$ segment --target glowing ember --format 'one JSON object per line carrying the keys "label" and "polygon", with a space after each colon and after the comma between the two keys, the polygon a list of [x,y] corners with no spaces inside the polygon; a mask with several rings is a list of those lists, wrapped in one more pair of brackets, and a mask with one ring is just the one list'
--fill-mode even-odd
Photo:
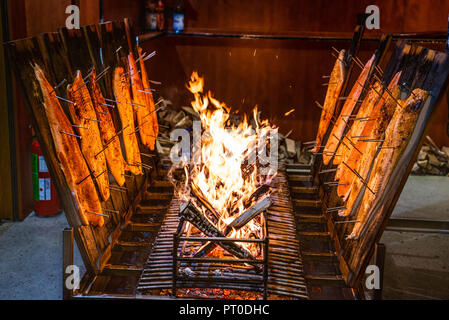
{"label": "glowing ember", "polygon": [[[186,180],[181,184],[172,179],[178,197],[186,201],[198,202],[192,194],[192,185],[201,192],[204,197],[218,214],[218,221],[213,223],[222,231],[238,216],[248,209],[251,196],[259,186],[268,182],[274,175],[274,171],[265,176],[259,175],[258,166],[261,154],[267,151],[263,146],[272,131],[277,133],[277,129],[269,125],[268,120],[260,121],[258,117],[257,107],[253,110],[254,126],[248,120],[246,116],[237,124],[230,123],[230,109],[226,105],[213,98],[211,93],[203,93],[204,79],[194,71],[187,87],[194,96],[192,107],[200,116],[202,131],[200,148],[194,149],[192,159],[183,162],[172,166],[169,176],[173,178],[173,170],[181,168],[185,171]],[[239,230],[233,230],[229,236],[235,238],[259,238],[261,230],[260,216],[251,221]],[[198,206],[202,214],[207,215],[206,209],[202,206]],[[252,251],[248,244],[241,244]],[[260,156],[256,162],[256,154]]]}

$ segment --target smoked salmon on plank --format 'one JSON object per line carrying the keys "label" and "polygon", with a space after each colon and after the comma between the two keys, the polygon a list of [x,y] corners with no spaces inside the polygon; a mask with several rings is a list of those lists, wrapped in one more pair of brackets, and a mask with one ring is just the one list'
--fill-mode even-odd
{"label": "smoked salmon on plank", "polygon": [[96,73],[93,69],[89,82],[92,100],[97,117],[100,122],[98,124],[103,145],[107,164],[111,173],[118,185],[123,186],[125,182],[125,164],[121,149],[119,136],[116,135],[116,130],[107,104],[99,86],[96,81]]}
{"label": "smoked salmon on plank", "polygon": [[386,186],[395,166],[409,141],[416,123],[421,108],[429,93],[421,89],[414,89],[407,99],[398,101],[401,107],[397,107],[385,133],[385,140],[383,144],[384,148],[381,149],[375,161],[369,181],[369,186],[375,193],[365,192],[359,209],[357,213],[356,220],[361,221],[355,223],[352,232],[348,237],[349,239],[357,238],[360,234],[363,228],[369,220],[369,214],[373,214],[373,212],[369,212],[376,199],[382,195],[382,189]]}
{"label": "smoked salmon on plank", "polygon": [[369,61],[365,65],[350,93],[344,104],[340,114],[334,126],[323,151],[323,161],[324,165],[328,165],[333,157],[337,158],[339,155],[335,154],[339,142],[343,136],[348,120],[348,115],[351,115],[357,102],[360,98],[362,92],[363,86],[366,80],[374,58],[374,54]]}
{"label": "smoked salmon on plank", "polygon": [[132,99],[133,107],[135,111],[137,120],[137,124],[139,129],[139,135],[141,139],[142,144],[150,148],[153,147],[154,150],[154,142],[152,142],[155,138],[155,136],[152,118],[148,110],[147,105],[147,94],[145,92],[141,77],[140,76],[138,68],[132,53],[128,55],[129,70],[131,77]]}
{"label": "smoked salmon on plank", "polygon": [[[44,109],[47,117],[57,156],[60,166],[72,195],[82,224],[87,225],[91,224],[100,227],[104,225],[104,221],[103,216],[97,215],[103,213],[99,197],[97,192],[87,164],[84,158],[71,124],[63,110],[53,88],[49,83],[40,67],[36,63],[33,67],[42,92]],[[92,211],[99,214],[91,213]]]}
{"label": "smoked salmon on plank", "polygon": [[329,81],[328,89],[327,90],[325,100],[321,114],[318,131],[316,139],[316,143],[315,148],[310,152],[319,152],[321,149],[321,145],[323,141],[324,136],[327,131],[332,118],[334,114],[336,103],[340,94],[345,77],[346,72],[344,66],[343,59],[345,54],[345,50],[341,50],[332,70]]}
{"label": "smoked salmon on plank", "polygon": [[133,106],[129,103],[132,103],[130,92],[130,86],[124,70],[121,66],[114,69],[113,80],[113,89],[122,126],[123,133],[122,134],[125,151],[126,161],[130,171],[132,174],[137,175],[143,174],[142,168],[139,164],[141,163],[141,158],[140,151],[136,135],[137,135],[136,129],[134,123],[134,115]]}
{"label": "smoked salmon on plank", "polygon": [[75,103],[69,105],[69,110],[73,123],[77,126],[76,130],[81,137],[81,149],[85,157],[87,164],[93,173],[94,179],[98,187],[101,196],[104,201],[108,200],[110,195],[109,184],[109,176],[107,172],[107,168],[105,156],[102,143],[98,126],[98,122],[95,111],[88,88],[82,77],[81,72],[78,70],[73,84],[68,85],[67,92],[68,99]]}
{"label": "smoked salmon on plank", "polygon": [[383,93],[382,97],[377,103],[370,116],[378,120],[372,121],[367,124],[362,132],[363,138],[358,139],[356,146],[363,154],[353,153],[348,159],[347,166],[342,167],[342,171],[337,189],[337,193],[344,199],[348,199],[346,203],[346,209],[339,211],[339,215],[346,216],[352,213],[355,204],[364,185],[362,180],[353,173],[349,168],[356,170],[359,175],[366,181],[374,160],[377,154],[377,148],[384,136],[385,132],[397,106],[395,99],[399,98],[400,89],[397,85],[401,73],[399,72],[392,79],[387,89],[391,92],[392,96],[386,91]]}
{"label": "smoked salmon on plank", "polygon": [[[370,114],[370,118],[377,120],[367,121],[360,136],[355,144],[355,148],[351,152],[346,161],[339,166],[339,184],[337,188],[337,194],[345,200],[352,196],[352,190],[354,185],[358,185],[356,194],[361,187],[362,182],[349,168],[357,171],[363,179],[366,179],[368,172],[371,167],[371,163],[375,156],[378,144],[376,141],[381,139],[397,105],[388,92],[391,92],[395,99],[399,97],[399,90],[397,83],[401,74],[399,71],[390,82],[388,87],[388,91],[383,92],[382,97],[377,103]],[[352,207],[352,201],[356,200],[351,198],[346,206],[347,208],[343,215],[348,215]]]}
{"label": "smoked salmon on plank", "polygon": [[370,118],[370,114],[374,107],[377,102],[381,97],[382,88],[380,83],[376,82],[373,87],[365,97],[359,109],[350,129],[343,138],[342,142],[339,146],[336,153],[342,156],[338,157],[341,161],[338,165],[338,166],[334,180],[338,180],[340,176],[341,170],[344,166],[341,162],[346,162],[353,150],[361,155],[361,151],[355,146],[356,142],[359,139],[355,137],[360,136],[366,124],[376,119]]}
{"label": "smoked salmon on plank", "polygon": [[[158,124],[157,113],[155,110],[155,105],[152,93],[151,92],[150,82],[145,65],[144,59],[140,59],[140,67],[143,87],[145,92],[146,98],[146,105],[150,114],[145,120],[151,123],[153,127],[153,136],[149,136],[149,146],[150,150],[154,150],[155,141],[159,133],[159,128]],[[139,46],[138,51],[139,56],[142,56],[142,50]]]}

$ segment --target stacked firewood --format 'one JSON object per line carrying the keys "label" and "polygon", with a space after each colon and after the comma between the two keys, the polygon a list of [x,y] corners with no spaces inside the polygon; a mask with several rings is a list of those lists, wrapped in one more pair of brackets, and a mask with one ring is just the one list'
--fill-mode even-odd
{"label": "stacked firewood", "polygon": [[296,141],[292,139],[288,138],[291,131],[285,135],[279,134],[279,160],[286,163],[290,164],[294,163],[307,164],[311,164],[313,159],[313,154],[309,150],[308,146],[306,146],[300,141]]}
{"label": "stacked firewood", "polygon": [[421,149],[418,155],[417,161],[415,163],[412,170],[412,173],[418,175],[438,175],[442,176],[445,175],[449,176],[449,147],[444,146],[440,149],[431,138],[427,136],[426,140]]}

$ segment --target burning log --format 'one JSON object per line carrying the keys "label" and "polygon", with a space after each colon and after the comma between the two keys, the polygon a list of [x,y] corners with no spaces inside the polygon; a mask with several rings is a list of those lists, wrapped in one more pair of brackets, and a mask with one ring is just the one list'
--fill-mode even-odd
{"label": "burning log", "polygon": [[221,219],[220,218],[220,216],[212,206],[208,200],[206,198],[201,190],[197,185],[197,184],[192,181],[191,182],[190,184],[191,188],[192,194],[200,201],[202,205],[210,211],[217,220]]}
{"label": "burning log", "polygon": [[[183,203],[180,208],[180,214],[183,218],[189,222],[197,228],[208,237],[225,237],[225,235],[220,231],[204,216],[200,213],[193,203],[189,201],[188,203]],[[250,252],[236,243],[232,242],[218,242],[220,246],[231,254],[241,259],[247,259],[256,260]],[[256,268],[259,266],[255,266]]]}
{"label": "burning log", "polygon": [[233,229],[240,229],[250,221],[255,218],[258,214],[269,208],[271,206],[272,202],[269,196],[265,196],[254,205],[244,212],[238,217],[231,222],[227,227],[225,231],[225,235]]}
{"label": "burning log", "polygon": [[[256,217],[260,213],[269,208],[272,203],[270,197],[266,196],[260,200],[253,206],[244,212],[238,217],[231,222],[226,228],[224,233],[227,237],[230,235],[233,229],[239,229],[246,225],[250,221]],[[216,246],[216,244],[211,242],[207,242],[207,243],[200,247],[194,255],[194,257],[202,257],[210,253]]]}
{"label": "burning log", "polygon": [[257,189],[250,197],[245,203],[245,206],[248,207],[252,204],[250,203],[255,199],[257,200],[259,197],[265,194],[270,191],[270,187],[268,185],[264,184],[257,188]]}

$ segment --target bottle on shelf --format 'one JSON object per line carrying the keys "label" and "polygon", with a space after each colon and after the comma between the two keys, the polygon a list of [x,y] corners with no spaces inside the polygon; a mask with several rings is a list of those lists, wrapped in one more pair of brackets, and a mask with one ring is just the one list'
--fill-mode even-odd
{"label": "bottle on shelf", "polygon": [[177,0],[173,11],[173,31],[178,32],[182,32],[184,29],[184,5],[182,0]]}
{"label": "bottle on shelf", "polygon": [[147,2],[146,0],[145,15],[145,31],[147,32],[156,31],[157,29],[157,21],[156,4],[157,6],[156,0],[148,0]]}
{"label": "bottle on shelf", "polygon": [[156,8],[157,26],[157,30],[159,31],[163,31],[165,28],[165,11],[164,4],[162,0],[158,0],[158,2]]}

